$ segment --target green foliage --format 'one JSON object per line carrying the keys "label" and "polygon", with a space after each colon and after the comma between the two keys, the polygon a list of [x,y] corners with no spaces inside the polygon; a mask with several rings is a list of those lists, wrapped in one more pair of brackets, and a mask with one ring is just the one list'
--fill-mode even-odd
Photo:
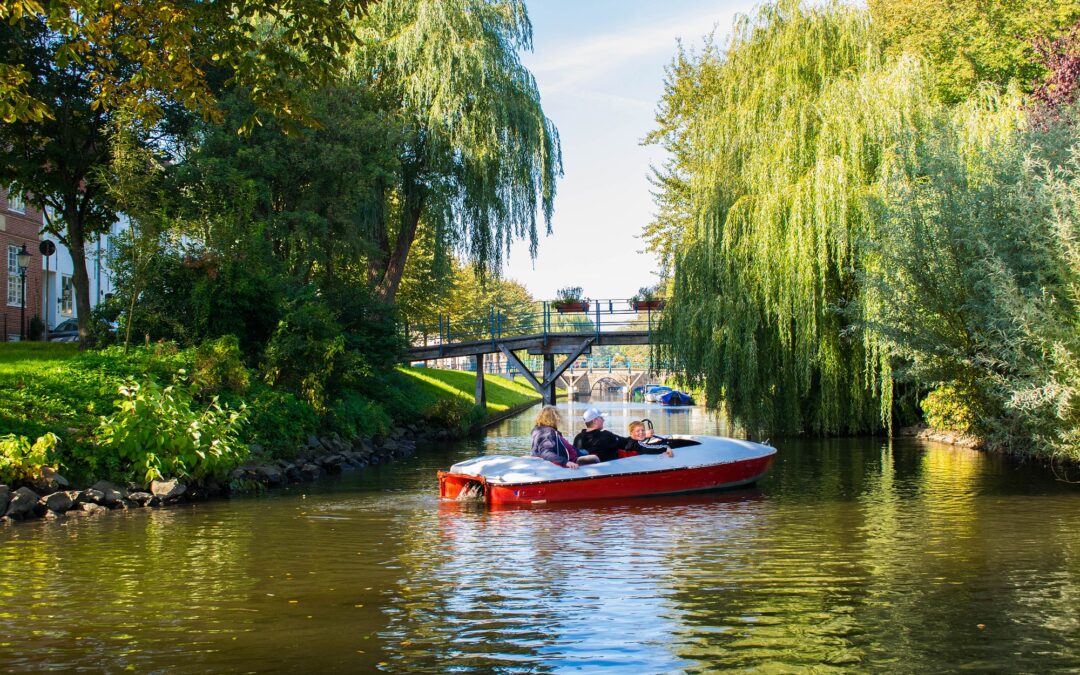
{"label": "green foliage", "polygon": [[662,298],[662,292],[663,284],[662,283],[651,286],[647,286],[639,288],[638,292],[629,300],[634,301],[650,302]]}
{"label": "green foliage", "polygon": [[132,476],[147,482],[165,477],[197,480],[209,476],[221,476],[242,463],[248,455],[247,446],[239,441],[239,429],[242,423],[244,408],[236,411],[221,407],[215,398],[204,410],[193,410],[195,402],[183,387],[170,386],[162,387],[149,379],[142,384],[130,380],[119,388],[121,399],[116,402],[117,413],[102,419],[97,431],[97,440],[104,449],[115,453]]}
{"label": "green foliage", "polygon": [[422,227],[409,257],[409,261],[396,300],[412,334],[423,332],[433,335],[437,333],[440,317],[453,317],[455,335],[460,334],[465,339],[489,335],[492,328],[493,312],[498,314],[500,323],[498,327],[505,331],[524,329],[525,324],[536,321],[537,306],[528,291],[521,284],[511,280],[480,274],[475,266],[467,265],[454,257],[442,261],[434,249],[439,245],[429,227]]}
{"label": "green foliage", "polygon": [[57,463],[57,454],[56,449],[60,440],[55,434],[47,433],[32,442],[24,436],[8,435],[0,436],[0,484],[10,484],[20,481],[32,480],[41,475],[42,469],[47,467],[55,470]]}
{"label": "green foliage", "polygon": [[97,348],[104,348],[117,343],[120,338],[114,324],[120,316],[121,308],[116,298],[101,301],[93,310],[88,323],[89,336],[87,342]]}
{"label": "green foliage", "polygon": [[536,216],[539,209],[549,230],[557,177],[561,174],[561,153],[557,132],[543,112],[534,78],[520,62],[519,51],[531,47],[531,28],[523,0],[381,0],[358,24],[365,46],[353,52],[356,79],[376,94],[389,118],[398,121],[398,142],[394,148],[400,163],[385,191],[395,207],[386,211],[369,263],[369,277],[389,301],[394,298],[421,220],[435,233],[443,251],[456,250],[480,266],[497,272],[513,238],[527,238],[534,255],[538,239]]}
{"label": "green foliage", "polygon": [[347,438],[352,438],[360,436],[371,436],[388,432],[392,426],[392,421],[389,415],[379,403],[365,398],[354,392],[346,392],[335,401],[329,413],[327,427]]}
{"label": "green foliage", "polygon": [[320,417],[311,405],[290,392],[276,390],[255,383],[245,399],[247,407],[247,423],[243,431],[244,441],[262,446],[265,453],[272,457],[292,458],[308,436],[317,433],[320,427]]}
{"label": "green foliage", "polygon": [[[181,105],[209,117],[218,113],[218,83],[225,79],[257,92],[261,110],[301,119],[304,111],[297,98],[298,82],[325,82],[341,72],[344,55],[359,37],[349,29],[351,19],[362,14],[370,0],[350,0],[330,4],[305,0],[233,0],[197,5],[184,2],[135,0],[106,6],[81,0],[38,3],[7,2],[0,6],[0,19],[15,32],[39,25],[56,51],[50,58],[58,64],[77,64],[85,81],[93,84],[93,97],[87,100],[89,110],[122,106],[131,108],[152,124],[164,111]],[[60,116],[55,100],[34,87],[34,70],[25,62],[11,57],[0,69],[0,114],[6,123]]]}
{"label": "green foliage", "polygon": [[297,393],[321,414],[326,411],[331,397],[344,377],[348,375],[348,357],[340,327],[332,311],[323,304],[307,297],[291,302],[266,348],[264,370],[267,383]]}
{"label": "green foliage", "polygon": [[468,432],[470,428],[484,419],[485,413],[483,409],[462,398],[449,397],[439,399],[433,406],[424,411],[424,419],[430,424],[438,428],[444,428],[452,431],[459,435],[463,435]]}
{"label": "green foliage", "polygon": [[[1080,434],[1080,254],[1076,244],[1080,228],[1080,134],[1074,126],[1024,133],[1017,98],[989,99],[963,107],[941,121],[925,136],[917,154],[892,175],[882,231],[876,245],[882,261],[872,281],[880,302],[877,329],[892,342],[904,365],[898,374],[910,380],[954,385],[974,415],[973,427],[992,444],[1025,453],[1045,448],[1077,460]],[[1060,139],[1066,133],[1068,152],[1046,144],[1047,139]]]}
{"label": "green foliage", "polygon": [[[252,353],[260,351],[277,324],[287,282],[278,272],[274,263],[260,255],[261,244],[254,244],[246,253],[234,252],[224,255],[174,242],[162,242],[154,256],[141,258],[131,249],[137,246],[127,234],[116,239],[114,261],[118,293],[113,302],[127,309],[131,305],[133,294],[138,300],[133,312],[123,318],[124,333],[130,324],[133,343],[138,343],[148,336],[151,341],[170,340],[185,346],[194,346],[206,340],[232,334],[238,337],[242,351]],[[139,270],[133,265],[135,260],[142,260]]]}
{"label": "green foliage", "polygon": [[883,37],[890,54],[912,53],[928,60],[938,75],[937,89],[946,102],[953,104],[963,101],[975,93],[981,83],[991,83],[1002,91],[1013,81],[1028,93],[1045,73],[1033,50],[1036,39],[1061,37],[1080,17],[1080,6],[1073,0],[955,0],[945,3],[934,0],[868,0],[876,31]]}
{"label": "green foliage", "polygon": [[961,433],[970,433],[976,431],[978,423],[978,417],[972,407],[972,401],[977,400],[977,394],[970,391],[965,392],[952,385],[947,385],[938,388],[928,394],[920,404],[928,424],[935,429],[955,431]]}
{"label": "green foliage", "polygon": [[27,339],[31,341],[39,341],[43,339],[44,335],[45,325],[39,316],[35,315],[29,319],[27,326]]}
{"label": "green foliage", "polygon": [[704,385],[710,403],[723,403],[735,419],[752,430],[836,432],[867,432],[887,426],[892,418],[888,353],[873,335],[861,332],[856,324],[866,302],[858,281],[864,261],[859,244],[876,223],[871,198],[880,188],[881,169],[894,153],[906,153],[934,101],[931,79],[915,60],[887,63],[875,42],[866,10],[836,3],[804,8],[793,0],[781,0],[737,21],[730,45],[722,54],[711,44],[697,57],[683,54],[672,69],[655,139],[675,154],[675,180],[688,186],[669,197],[689,200],[682,212],[694,214],[693,228],[679,249],[672,286],[661,328],[668,339],[659,356],[687,374],[690,386]]}
{"label": "green foliage", "polygon": [[195,352],[192,385],[200,396],[214,395],[224,391],[243,393],[250,385],[250,374],[243,362],[238,339],[234,336],[229,335],[213,340],[209,340],[200,345]]}

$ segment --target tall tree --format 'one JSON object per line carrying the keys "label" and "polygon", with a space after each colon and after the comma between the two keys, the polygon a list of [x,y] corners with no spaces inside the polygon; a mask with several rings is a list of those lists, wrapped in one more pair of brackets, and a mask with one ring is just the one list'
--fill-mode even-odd
{"label": "tall tree", "polygon": [[382,0],[358,23],[366,44],[355,52],[355,75],[390,105],[402,128],[402,141],[398,147],[400,170],[385,189],[390,206],[369,260],[369,279],[386,300],[394,300],[421,220],[427,223],[442,245],[439,250],[453,251],[482,267],[496,270],[514,238],[528,238],[534,253],[537,242],[537,210],[541,211],[549,232],[556,178],[562,173],[558,133],[543,112],[534,79],[520,61],[518,51],[531,48],[531,26],[522,0]]}
{"label": "tall tree", "polygon": [[[211,2],[189,2],[185,0],[126,0],[109,4],[87,0],[1,0],[0,21],[19,30],[38,24],[60,38],[54,55],[60,68],[78,63],[94,106],[124,107],[150,119],[159,115],[162,101],[169,101],[210,116],[217,115],[217,96],[210,72],[215,71],[230,84],[251,90],[259,109],[291,116],[303,113],[296,95],[298,85],[316,85],[332,80],[345,63],[344,57],[357,38],[350,25],[373,0],[218,0]],[[0,117],[5,121],[39,121],[56,113],[54,102],[34,86],[38,74],[11,52],[0,54]]]}
{"label": "tall tree", "polygon": [[836,3],[806,9],[793,0],[781,0],[737,21],[729,47],[721,53],[704,52],[695,68],[679,66],[671,73],[693,81],[669,87],[662,110],[677,111],[663,141],[680,145],[695,227],[678,256],[664,326],[671,341],[661,355],[706,387],[708,400],[725,404],[734,417],[754,429],[831,432],[875,430],[889,423],[891,408],[890,363],[880,340],[858,328],[863,307],[875,301],[862,292],[859,278],[875,260],[861,244],[874,236],[874,196],[880,192],[881,169],[897,153],[908,152],[928,109],[934,106],[933,82],[916,60],[903,59],[887,64],[872,33],[868,11]]}
{"label": "tall tree", "polygon": [[1046,71],[1035,54],[1034,45],[1038,38],[1056,39],[1066,33],[1080,18],[1080,4],[1071,0],[868,0],[875,27],[884,39],[890,54],[914,53],[927,60],[938,73],[938,89],[947,103],[955,104],[969,97],[982,82],[990,82],[1002,89],[1014,79],[1024,91],[1029,91],[1042,80]]}
{"label": "tall tree", "polygon": [[[115,220],[115,208],[95,170],[110,163],[109,125],[113,114],[104,107],[93,105],[94,96],[86,62],[60,57],[70,43],[41,20],[26,19],[17,25],[0,24],[0,50],[8,59],[22,64],[30,78],[26,90],[36,99],[50,102],[51,114],[36,120],[0,124],[0,181],[25,197],[47,215],[43,230],[55,236],[70,250],[73,264],[73,281],[80,336],[85,344],[88,337],[88,321],[91,311],[85,249],[85,243],[93,236],[108,229]],[[130,76],[134,71],[134,64],[128,63],[126,73]]]}

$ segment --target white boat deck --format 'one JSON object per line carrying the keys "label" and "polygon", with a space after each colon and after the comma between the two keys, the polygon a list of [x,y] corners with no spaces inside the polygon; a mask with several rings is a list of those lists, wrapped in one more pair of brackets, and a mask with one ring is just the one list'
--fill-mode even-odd
{"label": "white boat deck", "polygon": [[701,444],[673,449],[674,456],[658,455],[641,455],[572,469],[564,468],[537,457],[497,455],[482,456],[452,465],[450,473],[482,477],[491,483],[514,484],[532,483],[679,469],[688,469],[766,457],[776,452],[776,448],[748,441],[714,436],[671,436],[675,438],[697,441]]}

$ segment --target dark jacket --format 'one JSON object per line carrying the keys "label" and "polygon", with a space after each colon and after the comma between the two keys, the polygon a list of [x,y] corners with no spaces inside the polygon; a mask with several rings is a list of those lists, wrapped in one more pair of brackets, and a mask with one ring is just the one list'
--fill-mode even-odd
{"label": "dark jacket", "polygon": [[615,434],[605,429],[592,431],[584,430],[578,433],[573,444],[582,454],[593,454],[598,456],[601,461],[610,461],[618,458],[618,450],[624,447],[629,439]]}
{"label": "dark jacket", "polygon": [[657,439],[657,442],[650,443],[648,438],[645,442],[640,442],[631,438],[626,444],[623,449],[627,451],[634,452],[641,454],[664,454],[669,448]]}
{"label": "dark jacket", "polygon": [[562,435],[553,427],[536,425],[532,431],[532,449],[531,454],[564,467],[571,458],[569,452],[564,445]]}

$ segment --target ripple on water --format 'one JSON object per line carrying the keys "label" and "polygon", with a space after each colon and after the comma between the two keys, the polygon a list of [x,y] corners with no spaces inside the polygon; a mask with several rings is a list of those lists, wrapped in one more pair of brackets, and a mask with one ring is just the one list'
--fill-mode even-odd
{"label": "ripple on water", "polygon": [[[1080,661],[1080,535],[1074,527],[1080,508],[1077,492],[1000,465],[984,456],[875,441],[783,443],[774,473],[757,489],[701,496],[502,510],[436,500],[434,471],[482,450],[483,443],[433,449],[408,463],[257,498],[0,530],[0,672],[54,669],[201,673],[259,670],[534,672],[715,672],[719,670],[919,672],[964,669],[1035,671],[1074,669]],[[518,450],[528,433],[526,422],[513,422],[486,444],[496,452]],[[622,418],[659,416],[654,410],[617,409]],[[694,423],[672,416],[669,425]]]}

